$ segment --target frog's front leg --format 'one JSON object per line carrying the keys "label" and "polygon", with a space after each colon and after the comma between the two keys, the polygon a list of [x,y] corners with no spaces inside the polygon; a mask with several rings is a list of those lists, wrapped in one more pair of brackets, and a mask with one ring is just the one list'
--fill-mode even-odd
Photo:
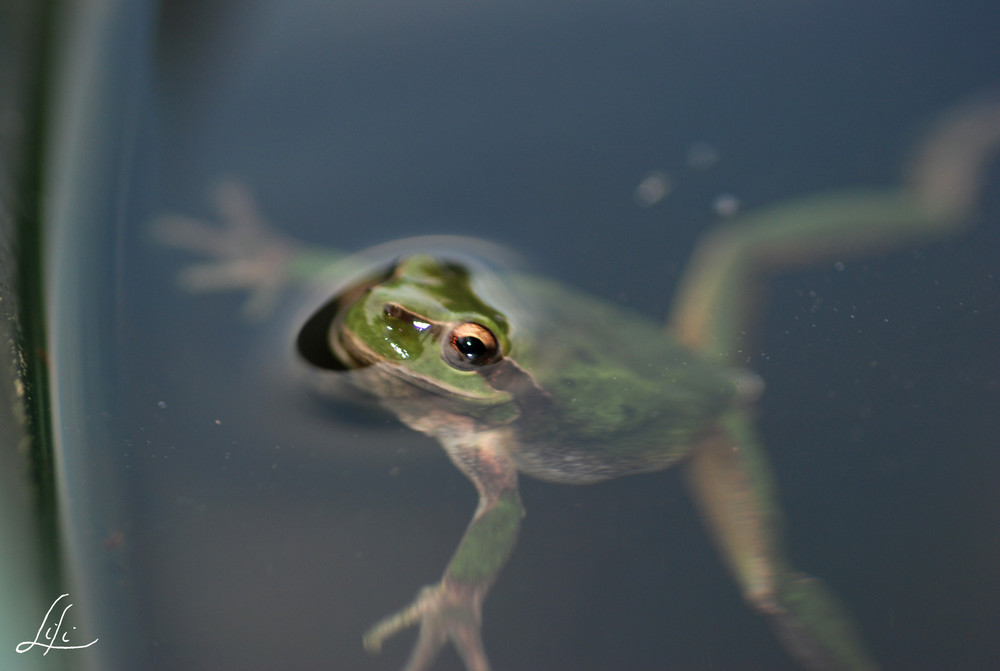
{"label": "frog's front leg", "polygon": [[[452,460],[476,485],[479,495],[479,504],[465,533],[440,582],[423,589],[411,605],[379,622],[365,633],[364,644],[369,651],[378,652],[386,639],[402,630],[419,623],[420,630],[417,642],[405,667],[405,671],[422,671],[428,668],[450,639],[469,671],[489,671],[489,666],[480,635],[482,602],[515,544],[523,512],[517,488],[516,468],[508,450],[512,436],[507,428],[484,431],[451,431],[438,437]],[[412,425],[425,421],[440,427],[439,419],[425,418],[406,422]],[[453,420],[448,426],[455,429]]]}
{"label": "frog's front leg", "polygon": [[270,314],[288,280],[292,261],[300,252],[297,245],[274,232],[262,218],[248,190],[239,182],[225,179],[213,189],[213,201],[221,220],[220,225],[185,216],[165,215],[158,218],[151,227],[152,236],[160,244],[194,253],[206,259],[184,269],[178,276],[179,283],[185,290],[201,292],[228,289],[245,290],[248,294],[243,310],[246,317],[260,319]]}
{"label": "frog's front leg", "polygon": [[220,221],[210,222],[187,216],[172,214],[160,216],[152,224],[150,232],[157,243],[201,256],[203,260],[184,268],[178,275],[179,286],[191,292],[210,292],[226,290],[247,291],[247,297],[243,307],[244,316],[252,320],[261,320],[270,316],[287,286],[311,282],[322,273],[349,275],[355,265],[345,261],[346,255],[331,249],[306,248],[273,230],[261,214],[248,189],[238,181],[224,179],[213,189],[212,199]]}

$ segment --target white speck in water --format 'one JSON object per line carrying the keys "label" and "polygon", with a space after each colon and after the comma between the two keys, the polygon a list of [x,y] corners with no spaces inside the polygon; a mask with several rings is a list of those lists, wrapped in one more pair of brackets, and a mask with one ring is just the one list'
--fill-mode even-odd
{"label": "white speck in water", "polygon": [[726,218],[735,216],[740,209],[741,205],[739,198],[732,194],[726,193],[716,197],[713,203],[713,210],[718,215]]}
{"label": "white speck in water", "polygon": [[633,194],[633,198],[636,203],[643,207],[649,207],[654,205],[664,199],[672,190],[672,181],[670,175],[665,172],[657,170],[649,173],[640,181]]}
{"label": "white speck in water", "polygon": [[161,401],[158,402],[157,405],[160,409],[165,409],[167,406],[166,402],[161,400]]}
{"label": "white speck in water", "polygon": [[838,271],[842,271],[845,269],[845,265],[843,262],[839,261],[834,263],[834,269]]}

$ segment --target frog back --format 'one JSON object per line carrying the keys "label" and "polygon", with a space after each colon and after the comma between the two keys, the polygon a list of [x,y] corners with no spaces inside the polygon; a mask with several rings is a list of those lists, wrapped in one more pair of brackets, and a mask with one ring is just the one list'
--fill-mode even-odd
{"label": "frog back", "polygon": [[516,424],[517,443],[512,451],[520,469],[530,475],[551,481],[581,483],[592,482],[633,473],[663,469],[677,461],[710,430],[716,418],[737,400],[736,376],[729,371],[719,367],[673,341],[653,319],[610,302],[592,298],[553,281],[531,277],[515,277],[509,285],[531,314],[520,331],[514,333],[510,354],[544,392],[532,394],[520,405],[521,415]]}

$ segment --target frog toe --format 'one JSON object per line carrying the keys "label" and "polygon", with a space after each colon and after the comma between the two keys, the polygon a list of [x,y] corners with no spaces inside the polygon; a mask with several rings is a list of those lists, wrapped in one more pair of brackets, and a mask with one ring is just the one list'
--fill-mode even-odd
{"label": "frog toe", "polygon": [[379,652],[385,640],[403,630],[419,623],[420,627],[418,638],[404,671],[427,671],[449,639],[464,662],[467,671],[491,671],[482,642],[480,630],[480,599],[473,592],[437,585],[423,589],[411,605],[377,623],[364,634],[364,647],[371,652]]}

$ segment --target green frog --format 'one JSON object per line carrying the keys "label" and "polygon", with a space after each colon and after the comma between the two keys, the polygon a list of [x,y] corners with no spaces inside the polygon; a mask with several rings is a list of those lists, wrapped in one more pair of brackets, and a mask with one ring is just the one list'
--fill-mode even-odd
{"label": "green frog", "polygon": [[406,671],[429,670],[444,646],[453,645],[469,671],[490,669],[480,633],[482,603],[516,543],[524,512],[518,489],[519,474],[565,484],[584,484],[683,464],[689,472],[691,489],[715,541],[747,602],[767,619],[790,654],[807,670],[876,670],[844,607],[819,580],[793,568],[784,550],[774,485],[753,421],[753,404],[763,384],[741,365],[740,353],[762,280],[770,273],[808,263],[825,262],[950,235],[972,220],[986,165],[1000,143],[1000,100],[978,99],[952,109],[919,145],[904,185],[896,188],[846,190],[798,199],[739,218],[709,234],[696,250],[665,328],[641,314],[590,296],[554,280],[517,271],[498,270],[456,254],[431,253],[442,239],[417,238],[355,256],[306,250],[268,231],[256,216],[249,195],[230,184],[219,197],[225,228],[176,217],[164,218],[154,229],[162,242],[214,257],[181,275],[188,289],[241,286],[252,290],[249,311],[263,315],[286,283],[329,267],[342,281],[300,329],[296,346],[306,363],[372,395],[407,426],[437,439],[454,465],[476,486],[480,502],[440,581],[421,590],[410,604],[371,627],[363,636],[364,647],[377,652],[390,637],[412,626],[420,628]]}

